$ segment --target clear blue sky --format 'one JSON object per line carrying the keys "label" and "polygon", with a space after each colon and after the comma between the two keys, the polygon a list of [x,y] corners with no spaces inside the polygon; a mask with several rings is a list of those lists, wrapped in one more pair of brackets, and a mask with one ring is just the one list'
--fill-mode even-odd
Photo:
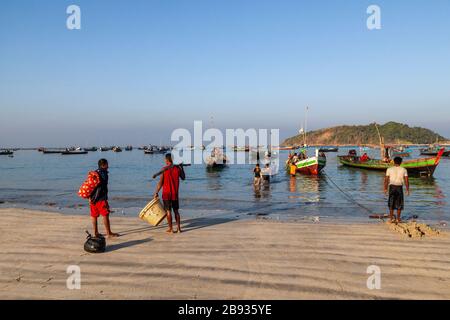
{"label": "clear blue sky", "polygon": [[[306,104],[310,107],[309,122],[310,129],[342,124],[364,124],[376,121],[381,123],[391,120],[428,127],[450,138],[450,0],[351,1],[347,0],[319,1],[212,0],[106,1],[93,0],[49,1],[27,1],[7,0],[0,3],[0,147],[12,145],[26,146],[71,144],[86,145],[168,142],[171,131],[179,127],[191,128],[194,120],[204,120],[209,126],[209,119],[214,116],[214,126],[222,128],[280,128],[282,138],[298,132]],[[381,6],[382,30],[369,31],[366,27],[366,9],[371,3]],[[66,27],[66,7],[74,3],[81,7],[82,29],[70,31]]]}

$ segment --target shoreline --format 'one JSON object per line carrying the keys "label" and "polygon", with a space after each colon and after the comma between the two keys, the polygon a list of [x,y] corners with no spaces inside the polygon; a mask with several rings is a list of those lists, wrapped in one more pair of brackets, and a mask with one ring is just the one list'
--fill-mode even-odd
{"label": "shoreline", "polygon": [[[113,232],[123,233],[121,237],[107,241],[108,251],[102,254],[90,254],[83,251],[86,227],[90,229],[90,217],[19,209],[0,209],[0,245],[1,249],[0,299],[393,299],[450,299],[450,257],[448,253],[450,238],[446,232],[438,237],[411,239],[394,232],[382,223],[365,223],[343,224],[328,222],[287,222],[254,218],[245,220],[201,217],[182,220],[185,233],[172,235],[165,234],[165,225],[152,227],[136,218],[111,216]],[[67,275],[66,270],[69,265],[78,265],[81,269],[81,290],[69,290],[66,286]],[[381,290],[368,290],[366,283],[369,275],[366,268],[375,264],[381,268]],[[100,233],[104,229],[100,223]]]}

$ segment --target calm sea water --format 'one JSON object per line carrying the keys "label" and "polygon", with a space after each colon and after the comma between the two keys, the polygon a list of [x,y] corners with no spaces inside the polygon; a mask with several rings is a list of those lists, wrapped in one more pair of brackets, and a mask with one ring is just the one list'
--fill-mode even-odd
{"label": "calm sea water", "polygon": [[[255,192],[252,185],[252,173],[253,165],[231,165],[221,171],[209,172],[204,165],[196,165],[186,168],[187,179],[181,185],[180,198],[183,214],[193,216],[202,216],[229,215],[237,217],[247,217],[255,215],[262,215],[277,219],[312,219],[317,216],[323,219],[357,219],[367,220],[370,213],[386,213],[386,198],[383,193],[383,173],[341,167],[338,163],[335,153],[329,153],[325,175],[317,177],[299,176],[292,178],[282,170],[272,181],[269,188],[262,188],[260,192]],[[77,196],[77,190],[85,178],[88,171],[96,168],[96,163],[100,157],[108,158],[110,165],[110,204],[116,215],[136,215],[151,198],[157,181],[151,179],[152,174],[158,171],[163,165],[163,155],[145,155],[140,149],[129,152],[116,153],[110,152],[95,152],[84,155],[70,156],[43,154],[36,151],[17,151],[13,158],[2,156],[0,160],[1,177],[0,182],[0,207],[27,207],[73,213],[88,214],[87,202]],[[444,158],[438,167],[433,178],[411,178],[412,195],[406,198],[405,216],[418,215],[421,220],[437,222],[442,221],[450,221],[450,209],[448,204],[450,193],[450,159]],[[288,151],[281,151],[279,156],[281,169],[288,155]],[[342,148],[338,154],[346,154],[348,149]],[[379,150],[372,150],[373,155],[377,155]],[[412,156],[418,157],[417,149]]]}

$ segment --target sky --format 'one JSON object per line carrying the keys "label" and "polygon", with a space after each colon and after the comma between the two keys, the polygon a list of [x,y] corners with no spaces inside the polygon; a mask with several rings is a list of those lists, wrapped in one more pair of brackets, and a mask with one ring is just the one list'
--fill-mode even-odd
{"label": "sky", "polygon": [[[297,134],[304,120],[304,109],[308,105],[308,130],[337,125],[395,121],[429,128],[450,138],[450,0],[398,0],[394,1],[364,0],[295,1],[237,0],[148,0],[144,1],[56,0],[50,1],[3,0],[0,6],[0,146],[122,145],[127,144],[170,143],[170,133],[177,128],[192,129],[194,120],[203,120],[205,127],[280,129],[281,139]],[[67,6],[77,4],[81,10],[81,30],[69,30],[66,26]],[[381,10],[381,30],[367,29],[367,6],[377,4]]]}

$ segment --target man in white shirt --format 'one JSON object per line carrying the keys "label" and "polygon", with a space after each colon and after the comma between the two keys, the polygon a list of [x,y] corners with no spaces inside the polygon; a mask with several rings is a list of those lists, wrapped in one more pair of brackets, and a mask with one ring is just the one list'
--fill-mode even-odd
{"label": "man in white shirt", "polygon": [[408,174],[406,169],[400,166],[402,162],[402,158],[396,157],[394,160],[394,166],[387,169],[386,174],[384,186],[384,191],[386,195],[389,190],[389,197],[388,204],[390,212],[389,218],[392,222],[394,219],[394,210],[397,210],[397,222],[401,222],[401,212],[404,208],[403,184],[405,186],[408,197],[410,193]]}

